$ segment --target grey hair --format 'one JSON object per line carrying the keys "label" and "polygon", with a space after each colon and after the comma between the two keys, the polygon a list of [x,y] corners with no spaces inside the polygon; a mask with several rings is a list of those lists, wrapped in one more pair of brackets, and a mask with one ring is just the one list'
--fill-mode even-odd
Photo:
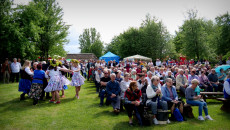
{"label": "grey hair", "polygon": [[130,74],[126,72],[124,75],[124,77],[126,77],[130,75]]}
{"label": "grey hair", "polygon": [[172,81],[172,79],[171,78],[167,78],[166,81],[167,82]]}
{"label": "grey hair", "polygon": [[159,76],[153,76],[151,79],[151,83],[152,83],[159,78],[157,77]]}
{"label": "grey hair", "polygon": [[137,71],[133,69],[131,72],[132,74]]}
{"label": "grey hair", "polygon": [[148,75],[152,74],[152,72],[150,71],[148,71],[147,74]]}
{"label": "grey hair", "polygon": [[45,64],[46,64],[46,61],[43,61],[40,63]]}
{"label": "grey hair", "polygon": [[13,60],[17,60],[17,58],[13,58]]}
{"label": "grey hair", "polygon": [[183,71],[184,73],[184,70],[183,69],[179,69],[179,72]]}
{"label": "grey hair", "polygon": [[190,82],[193,83],[194,83],[198,85],[199,83],[200,82],[196,79],[194,79]]}
{"label": "grey hair", "polygon": [[39,62],[34,62],[33,65],[37,65],[38,63]]}
{"label": "grey hair", "polygon": [[113,73],[109,75],[111,76],[109,77],[115,76],[116,78],[116,74],[114,73]]}

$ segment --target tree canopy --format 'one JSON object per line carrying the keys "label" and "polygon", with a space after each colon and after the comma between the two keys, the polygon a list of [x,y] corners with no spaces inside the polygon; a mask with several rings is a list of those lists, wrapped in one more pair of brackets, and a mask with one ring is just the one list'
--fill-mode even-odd
{"label": "tree canopy", "polygon": [[5,58],[10,58],[17,57],[25,59],[35,59],[40,56],[44,60],[48,58],[49,56],[58,55],[64,56],[66,53],[63,47],[64,44],[68,43],[68,40],[66,38],[68,34],[68,30],[69,26],[64,23],[62,18],[63,14],[62,9],[55,0],[34,0],[27,5],[19,5],[15,7],[17,8],[12,8],[13,4],[10,0],[2,0],[1,3],[1,7],[0,11],[1,15],[0,26],[0,32],[1,34],[0,39],[1,43],[0,47],[1,55],[5,55],[1,58],[1,62]]}
{"label": "tree canopy", "polygon": [[97,29],[93,28],[88,28],[90,29],[84,29],[83,33],[79,36],[79,40],[80,44],[81,53],[93,53],[98,57],[102,56],[104,45],[103,47],[103,43],[100,39],[100,33],[95,30]]}

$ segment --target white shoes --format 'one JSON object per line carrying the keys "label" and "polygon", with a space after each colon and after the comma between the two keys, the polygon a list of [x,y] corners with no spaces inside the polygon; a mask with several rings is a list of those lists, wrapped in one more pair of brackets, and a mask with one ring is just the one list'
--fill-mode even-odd
{"label": "white shoes", "polygon": [[[207,115],[206,117],[205,115],[205,119],[210,120],[214,120],[209,116],[211,115]],[[200,117],[199,115],[198,120],[204,121],[204,119],[201,115]]]}
{"label": "white shoes", "polygon": [[153,122],[156,126],[157,125],[159,124],[157,119],[155,118],[154,117]]}
{"label": "white shoes", "polygon": [[211,115],[208,115],[204,117],[208,120],[214,120],[209,116]]}
{"label": "white shoes", "polygon": [[204,121],[204,118],[202,116],[198,116],[198,120]]}
{"label": "white shoes", "polygon": [[167,122],[169,125],[171,123],[169,119],[168,118]]}

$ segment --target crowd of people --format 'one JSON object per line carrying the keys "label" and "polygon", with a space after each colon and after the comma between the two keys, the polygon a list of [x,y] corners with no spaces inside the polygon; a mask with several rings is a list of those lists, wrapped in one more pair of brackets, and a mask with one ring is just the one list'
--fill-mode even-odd
{"label": "crowd of people", "polygon": [[[129,124],[133,126],[132,116],[134,111],[140,125],[142,125],[144,107],[150,108],[153,116],[153,120],[154,124],[159,124],[156,116],[159,108],[165,111],[171,110],[171,120],[178,120],[178,116],[173,115],[179,113],[183,120],[186,120],[183,113],[183,107],[184,103],[178,95],[179,90],[186,99],[187,104],[194,106],[199,106],[199,114],[198,119],[201,120],[213,120],[208,113],[207,103],[205,102],[200,94],[201,91],[212,92],[223,91],[226,99],[229,94],[229,82],[230,73],[225,73],[222,68],[218,74],[215,69],[218,65],[212,67],[207,60],[203,63],[199,61],[195,63],[194,60],[186,61],[181,61],[177,63],[173,60],[164,61],[162,62],[157,58],[155,65],[153,62],[133,61],[121,61],[117,64],[116,61],[109,61],[107,65],[104,61],[89,61],[90,63],[86,63],[90,72],[87,79],[95,82],[96,90],[99,94],[100,100],[99,106],[103,106],[104,104],[112,104],[114,112],[118,114],[121,111],[126,110],[129,118]],[[205,119],[202,117],[202,109],[205,113]],[[81,65],[85,66],[85,62],[83,60]],[[170,123],[169,118],[166,123]],[[107,101],[104,101],[105,97]]]}
{"label": "crowd of people", "polygon": [[[107,63],[103,60],[83,60],[79,61],[74,59],[68,62],[64,59],[56,60],[52,59],[47,64],[45,61],[39,62],[25,60],[23,66],[21,66],[21,60],[14,58],[11,64],[7,58],[1,66],[1,71],[3,75],[3,83],[9,83],[10,79],[19,83],[19,91],[23,93],[20,96],[20,100],[24,100],[26,94],[33,99],[33,105],[37,104],[39,100],[44,100],[44,95],[48,99],[50,98],[49,94],[50,92],[52,96],[49,102],[59,104],[60,102],[60,93],[62,93],[61,97],[64,98],[64,90],[68,88],[67,85],[74,86],[76,91],[76,98],[79,99],[79,94],[81,87],[84,83],[85,79],[95,83],[96,92],[100,98],[99,105],[101,108],[104,104],[108,105],[112,105],[114,113],[118,114],[122,111],[126,111],[128,113],[129,121],[129,126],[133,125],[132,117],[134,112],[140,126],[143,125],[144,111],[144,107],[148,107],[151,111],[154,124],[159,124],[157,118],[158,109],[165,111],[171,110],[171,118],[166,121],[170,124],[170,120],[184,121],[186,120],[183,113],[183,107],[184,103],[178,95],[178,90],[186,99],[187,104],[194,106],[199,106],[199,115],[198,120],[213,120],[208,113],[207,103],[202,98],[200,94],[201,91],[214,92],[221,91],[219,92],[224,92],[224,98],[230,98],[230,72],[226,73],[222,68],[218,74],[215,69],[218,65],[212,67],[207,60],[202,63],[199,61],[195,62],[194,60],[181,60],[180,62],[170,59],[161,61],[157,58],[155,63],[142,61],[119,61],[118,63],[114,60]],[[202,109],[205,113],[205,119],[202,117]],[[72,78],[71,82],[66,78]],[[230,59],[225,63],[229,63]],[[19,77],[21,77],[20,82],[19,81]]]}

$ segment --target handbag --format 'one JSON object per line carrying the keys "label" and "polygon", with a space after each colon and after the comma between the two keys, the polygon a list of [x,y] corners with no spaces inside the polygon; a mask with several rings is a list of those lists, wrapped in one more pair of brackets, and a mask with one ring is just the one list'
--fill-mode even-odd
{"label": "handbag", "polygon": [[180,122],[183,121],[183,117],[180,112],[178,108],[175,108],[173,112],[173,114],[176,120]]}

